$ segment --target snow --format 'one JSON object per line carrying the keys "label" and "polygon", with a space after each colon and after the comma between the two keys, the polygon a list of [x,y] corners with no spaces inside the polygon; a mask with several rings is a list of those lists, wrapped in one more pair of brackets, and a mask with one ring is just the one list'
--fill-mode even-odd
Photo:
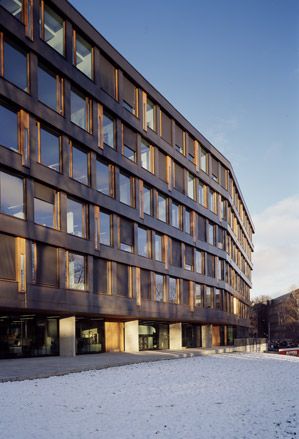
{"label": "snow", "polygon": [[133,438],[210,439],[214,438],[243,439],[257,438],[261,439],[292,438],[298,437],[299,377],[299,358],[262,354],[225,354],[125,366],[96,371],[91,371],[44,379],[0,384],[0,437],[7,439],[86,438],[129,439]]}

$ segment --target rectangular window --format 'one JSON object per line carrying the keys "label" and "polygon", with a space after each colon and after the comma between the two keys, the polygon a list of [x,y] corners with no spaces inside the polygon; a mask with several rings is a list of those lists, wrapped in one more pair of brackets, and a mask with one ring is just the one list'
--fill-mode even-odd
{"label": "rectangular window", "polygon": [[171,222],[172,226],[173,226],[179,229],[180,227],[180,208],[179,204],[178,204],[173,201],[172,200],[171,209]]}
{"label": "rectangular window", "polygon": [[21,21],[22,21],[23,17],[23,0],[1,0],[0,3],[0,5],[4,8],[16,18]]}
{"label": "rectangular window", "polygon": [[203,286],[201,285],[196,283],[195,286],[195,306],[202,307],[203,307]]}
{"label": "rectangular window", "polygon": [[174,185],[175,189],[182,193],[184,193],[184,170],[181,166],[174,162]]}
{"label": "rectangular window", "polygon": [[87,237],[87,210],[85,205],[71,198],[67,198],[67,233],[83,238]]}
{"label": "rectangular window", "polygon": [[181,242],[174,239],[172,239],[172,265],[177,267],[181,267],[182,266],[181,249]]}
{"label": "rectangular window", "polygon": [[73,34],[73,64],[84,74],[91,79],[93,79],[93,49],[91,45],[79,34],[74,29]]}
{"label": "rectangular window", "polygon": [[224,229],[218,226],[217,237],[217,244],[218,248],[223,249],[224,249],[225,237],[225,233]]}
{"label": "rectangular window", "polygon": [[206,192],[207,194],[207,186],[203,184],[203,183],[199,181],[198,186],[198,203],[205,207],[207,207]]}
{"label": "rectangular window", "polygon": [[162,262],[163,260],[163,252],[162,239],[162,235],[161,235],[156,232],[155,235],[154,239],[155,253],[155,260]]}
{"label": "rectangular window", "polygon": [[141,147],[140,145],[141,151],[140,150],[141,158],[141,166],[145,169],[152,173],[154,172],[154,155],[153,153],[154,151],[150,144],[143,139],[141,139]]}
{"label": "rectangular window", "polygon": [[108,292],[108,288],[109,268],[108,263],[106,260],[99,258],[94,258],[94,292],[98,294],[107,294]]}
{"label": "rectangular window", "polygon": [[41,14],[40,25],[41,37],[45,42],[59,53],[64,56],[65,46],[64,23],[63,18],[56,13],[43,1],[41,3]]}
{"label": "rectangular window", "polygon": [[204,217],[200,215],[198,215],[198,240],[203,241],[201,242],[206,242],[207,238],[206,237],[206,221]]}
{"label": "rectangular window", "polygon": [[123,78],[123,104],[124,108],[137,117],[138,117],[138,90],[132,82],[125,76]]}
{"label": "rectangular window", "polygon": [[37,123],[38,129],[38,161],[42,164],[60,173],[61,167],[60,163],[61,161],[61,153],[60,140],[60,136],[51,131],[41,126],[40,123]]}
{"label": "rectangular window", "polygon": [[86,261],[85,256],[69,252],[67,254],[67,261],[68,269],[67,271],[68,275],[67,280],[68,280],[67,284],[67,288],[72,289],[82,290],[86,289]]}
{"label": "rectangular window", "polygon": [[7,235],[0,233],[0,249],[1,247],[0,256],[0,279],[16,280],[16,242],[15,237]]}
{"label": "rectangular window", "polygon": [[200,146],[199,149],[199,159],[200,169],[206,173],[208,173],[208,155],[207,151]]}
{"label": "rectangular window", "polygon": [[111,234],[112,226],[112,215],[105,211],[101,209],[100,214],[99,221],[100,219],[100,232],[99,236],[100,244],[111,246],[112,244],[112,238]]}
{"label": "rectangular window", "polygon": [[52,228],[59,229],[59,215],[58,208],[56,200],[57,198],[57,194],[55,190],[43,185],[38,183],[34,183],[34,222],[41,225]]}
{"label": "rectangular window", "polygon": [[165,222],[167,222],[167,198],[163,195],[159,193],[158,192],[158,197],[157,214],[157,218],[162,221]]}
{"label": "rectangular window", "polygon": [[175,126],[175,136],[176,134],[175,140],[176,138],[175,142],[176,150],[182,154],[184,154],[185,153],[184,148],[184,134],[183,130],[180,126],[176,125]]}
{"label": "rectangular window", "polygon": [[173,303],[177,303],[177,279],[172,277],[169,277],[169,284],[168,297],[168,301]]}
{"label": "rectangular window", "polygon": [[197,250],[195,250],[195,269],[197,273],[201,274],[205,274],[205,256],[204,252]]}
{"label": "rectangular window", "polygon": [[189,306],[190,304],[189,284],[189,281],[185,280],[183,280],[182,285],[181,297],[180,302],[182,305],[186,305]]}
{"label": "rectangular window", "polygon": [[195,185],[195,179],[193,175],[189,172],[188,171],[187,184],[187,194],[190,198],[194,200],[195,198],[195,189],[194,191]]}
{"label": "rectangular window", "polygon": [[92,118],[91,103],[91,99],[78,92],[71,88],[71,120],[72,122],[86,131],[91,132],[91,122]]}
{"label": "rectangular window", "polygon": [[209,222],[208,223],[208,243],[211,245],[215,245],[215,231],[214,224],[213,224]]}
{"label": "rectangular window", "polygon": [[152,198],[152,192],[150,188],[148,186],[144,185],[143,186],[143,200],[144,214],[150,215],[151,216],[153,215]]}
{"label": "rectangular window", "polygon": [[193,261],[193,247],[189,246],[190,245],[185,245],[185,269],[191,271],[193,271],[193,266],[194,262]]}
{"label": "rectangular window", "polygon": [[109,196],[113,196],[113,171],[112,166],[108,164],[97,160],[96,163],[96,187],[97,191]]}
{"label": "rectangular window", "polygon": [[128,127],[123,125],[123,155],[129,159],[130,160],[134,162],[136,161],[137,141],[137,132],[133,130]]}
{"label": "rectangular window", "polygon": [[119,263],[117,263],[116,274],[116,278],[117,282],[116,283],[116,294],[121,296],[128,297],[129,297],[130,287],[130,267],[127,265]]}
{"label": "rectangular window", "polygon": [[212,158],[212,176],[213,180],[214,180],[218,182],[219,180],[219,164],[218,160],[213,157]]}
{"label": "rectangular window", "polygon": [[57,75],[44,66],[38,65],[38,97],[39,101],[61,114],[63,114],[63,104],[64,100],[63,91],[63,82],[61,78]]}
{"label": "rectangular window", "polygon": [[18,138],[18,116],[17,112],[11,110],[6,107],[0,104],[0,142],[1,146],[3,146],[18,152],[19,151]]}
{"label": "rectangular window", "polygon": [[88,154],[83,151],[77,147],[70,143],[70,176],[74,179],[83,184],[88,185],[89,183],[89,173]]}
{"label": "rectangular window", "polygon": [[119,175],[119,186],[120,202],[121,202],[128,205],[132,207],[134,207],[134,200],[133,187],[134,179],[120,172]]}
{"label": "rectangular window", "polygon": [[161,124],[160,128],[161,132],[161,136],[164,140],[170,144],[172,144],[172,122],[171,118],[167,115],[161,110],[160,112],[161,118]]}
{"label": "rectangular window", "polygon": [[155,277],[155,300],[159,302],[163,302],[164,296],[164,275],[156,274]]}
{"label": "rectangular window", "polygon": [[115,122],[113,118],[105,113],[103,115],[103,140],[104,144],[112,148],[115,148]]}
{"label": "rectangular window", "polygon": [[138,253],[140,256],[149,257],[150,257],[150,247],[149,232],[148,230],[141,227],[138,227]]}
{"label": "rectangular window", "polygon": [[205,291],[205,301],[204,301],[206,309],[207,308],[213,308],[213,299],[214,289],[212,287],[206,286]]}
{"label": "rectangular window", "polygon": [[156,108],[154,103],[148,98],[147,97],[146,108],[146,123],[147,127],[154,131],[156,131]]}
{"label": "rectangular window", "polygon": [[144,300],[151,300],[151,272],[147,270],[141,269],[140,270],[140,283],[141,299]]}
{"label": "rectangular window", "polygon": [[221,291],[219,289],[215,289],[215,308],[218,309],[222,309]]}
{"label": "rectangular window", "polygon": [[118,99],[117,77],[117,70],[111,62],[105,57],[101,53],[100,58],[100,70],[101,88],[110,96],[115,99]]}
{"label": "rectangular window", "polygon": [[55,247],[39,243],[34,243],[32,248],[33,250],[33,262],[32,266],[35,272],[34,273],[33,279],[35,279],[37,284],[50,286],[53,287],[58,287],[58,255],[57,248]]}
{"label": "rectangular window", "polygon": [[3,68],[4,74],[4,78],[18,87],[23,90],[29,92],[29,84],[27,58],[27,53],[21,50],[18,46],[11,42],[4,41],[3,55],[4,59]]}
{"label": "rectangular window", "polygon": [[0,205],[1,213],[13,216],[18,218],[25,219],[24,206],[24,186],[23,179],[0,171]]}
{"label": "rectangular window", "polygon": [[189,134],[188,139],[188,160],[194,163],[195,161],[195,141]]}
{"label": "rectangular window", "polygon": [[132,253],[134,249],[134,223],[125,219],[125,218],[120,217],[120,249]]}
{"label": "rectangular window", "polygon": [[215,277],[215,259],[214,255],[208,253],[207,256],[207,276],[211,277]]}
{"label": "rectangular window", "polygon": [[187,234],[191,234],[191,213],[189,209],[185,208],[184,219],[184,230]]}
{"label": "rectangular window", "polygon": [[217,193],[210,188],[209,189],[209,208],[213,213],[217,214]]}
{"label": "rectangular window", "polygon": [[167,182],[166,162],[166,155],[161,151],[157,149],[156,149],[158,156],[158,174],[159,178],[165,182]]}

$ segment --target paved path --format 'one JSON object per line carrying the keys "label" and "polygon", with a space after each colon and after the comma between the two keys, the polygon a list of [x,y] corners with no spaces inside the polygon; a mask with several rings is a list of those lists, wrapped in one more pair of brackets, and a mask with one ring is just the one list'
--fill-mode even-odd
{"label": "paved path", "polygon": [[0,360],[0,382],[13,381],[19,381],[28,379],[45,378],[52,376],[61,375],[89,370],[103,369],[105,368],[137,363],[176,359],[202,355],[209,353],[215,353],[215,349],[209,352],[198,349],[187,349],[189,350],[171,351],[145,351],[132,354],[128,353],[107,353],[83,355],[72,357],[44,357],[16,359],[8,359]]}

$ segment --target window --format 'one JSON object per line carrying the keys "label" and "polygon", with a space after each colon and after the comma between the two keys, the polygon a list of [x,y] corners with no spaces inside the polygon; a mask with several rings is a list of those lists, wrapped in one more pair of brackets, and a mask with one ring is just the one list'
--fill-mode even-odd
{"label": "window", "polygon": [[208,223],[208,243],[211,245],[215,245],[215,231],[214,224],[213,224],[209,222]]}
{"label": "window", "polygon": [[169,277],[169,286],[168,297],[168,301],[171,302],[176,303],[177,301],[177,279],[172,277]]}
{"label": "window", "polygon": [[195,161],[195,141],[189,134],[188,139],[188,160],[194,163]]}
{"label": "window", "polygon": [[0,279],[5,279],[16,280],[16,242],[15,237],[7,235],[0,233],[0,246],[1,250],[0,255]]}
{"label": "window", "polygon": [[184,219],[184,231],[189,234],[191,234],[191,213],[189,209],[185,208]]}
{"label": "window", "polygon": [[157,208],[158,208],[157,214],[157,218],[162,221],[165,222],[167,222],[167,198],[163,195],[159,193],[158,194],[158,204]]}
{"label": "window", "polygon": [[218,160],[216,160],[213,156],[212,158],[212,176],[213,180],[214,180],[218,182],[219,180],[219,164]]}
{"label": "window", "polygon": [[115,122],[113,118],[105,113],[103,115],[103,140],[104,144],[112,148],[115,148]]}
{"label": "window", "polygon": [[134,223],[125,219],[121,217],[120,220],[120,249],[132,253],[134,248]]}
{"label": "window", "polygon": [[174,173],[174,185],[175,189],[182,193],[184,193],[184,171],[183,167],[182,167],[175,162],[173,162],[174,166],[173,165]]}
{"label": "window", "polygon": [[215,277],[215,259],[214,255],[208,253],[207,256],[207,276],[211,277]]}
{"label": "window", "polygon": [[41,7],[41,18],[40,22],[41,28],[41,37],[45,42],[59,53],[64,56],[64,43],[65,39],[64,32],[64,20],[46,4],[42,0]]}
{"label": "window", "polygon": [[108,263],[109,264],[106,260],[99,258],[94,258],[94,292],[98,294],[107,294],[109,286],[108,287],[109,267]]}
{"label": "window", "polygon": [[175,130],[176,138],[175,142],[176,150],[182,154],[184,154],[185,153],[184,148],[184,134],[183,130],[180,126],[176,125],[175,126]]}
{"label": "window", "polygon": [[79,148],[74,146],[70,142],[70,176],[74,179],[83,184],[87,185],[89,184],[88,165],[88,154],[84,152],[80,149]]}
{"label": "window", "polygon": [[47,129],[43,128],[38,122],[38,161],[44,165],[54,170],[59,172],[61,168],[60,163],[61,158],[60,155],[60,139],[59,135],[55,134]]}
{"label": "window", "polygon": [[141,296],[142,300],[151,300],[151,272],[147,270],[141,269],[140,270],[140,286]]}
{"label": "window", "polygon": [[0,205],[1,213],[13,216],[18,218],[25,219],[24,206],[24,190],[23,179],[0,171]]}
{"label": "window", "polygon": [[134,180],[120,172],[119,175],[119,185],[120,201],[125,204],[130,205],[128,206],[134,207],[133,186],[133,184]]}
{"label": "window", "polygon": [[203,305],[203,286],[199,284],[195,283],[195,306],[202,307]]}
{"label": "window", "polygon": [[45,285],[53,287],[58,287],[58,257],[57,248],[47,245],[39,243],[33,243],[32,248],[32,258],[33,280],[36,284]]}
{"label": "window", "polygon": [[154,131],[156,131],[156,110],[155,105],[151,100],[147,98],[146,109],[146,122],[147,128],[149,128],[153,130]]}
{"label": "window", "polygon": [[204,217],[200,215],[198,215],[198,239],[201,241],[206,242],[206,221]]}
{"label": "window", "polygon": [[97,191],[109,196],[113,196],[113,171],[112,166],[108,164],[97,160],[96,163],[96,187]]}
{"label": "window", "polygon": [[170,144],[172,144],[172,122],[170,117],[164,113],[161,109],[160,113],[161,121],[160,128],[161,132],[161,136],[164,140]]}
{"label": "window", "polygon": [[205,301],[204,301],[206,309],[207,308],[213,308],[213,294],[214,292],[212,287],[210,287],[206,286],[205,291]]}
{"label": "window", "polygon": [[198,201],[202,206],[207,207],[206,198],[206,194],[207,186],[203,184],[203,183],[199,181],[198,186]]}
{"label": "window", "polygon": [[189,281],[185,280],[183,280],[182,285],[182,289],[180,297],[180,302],[181,304],[189,306],[190,304],[189,284]]}
{"label": "window", "polygon": [[155,300],[159,302],[163,302],[164,294],[164,275],[156,274],[155,277]]}
{"label": "window", "polygon": [[204,252],[198,251],[200,250],[195,250],[195,269],[197,273],[201,274],[205,274],[205,256]]}
{"label": "window", "polygon": [[222,294],[221,290],[217,289],[215,289],[215,308],[218,309],[222,309]]}
{"label": "window", "polygon": [[150,188],[148,186],[144,185],[143,188],[143,200],[144,214],[153,215],[152,200],[152,192]]}
{"label": "window", "polygon": [[118,99],[118,91],[117,84],[118,72],[116,68],[114,66],[107,58],[102,55],[104,54],[100,54],[100,72],[101,88],[110,96],[115,99]]}
{"label": "window", "polygon": [[138,227],[138,253],[140,256],[149,257],[150,257],[150,248],[149,231],[141,227]]}
{"label": "window", "polygon": [[112,245],[111,228],[112,218],[111,214],[110,214],[106,212],[101,209],[100,214],[100,244],[110,246]]}
{"label": "window", "polygon": [[130,267],[124,264],[118,263],[117,262],[116,273],[116,278],[117,282],[116,283],[116,294],[121,296],[128,297],[129,297],[130,287]]}
{"label": "window", "polygon": [[225,233],[224,229],[218,226],[217,237],[217,244],[218,248],[223,249],[224,249],[225,239]]}
{"label": "window", "polygon": [[23,10],[23,1],[21,0],[1,0],[0,3],[1,6],[3,7],[10,13],[15,17],[21,21],[22,20]]}
{"label": "window", "polygon": [[68,276],[67,279],[68,280],[67,284],[67,288],[81,290],[83,290],[87,287],[85,286],[86,280],[86,261],[84,255],[75,254],[68,251],[67,258],[68,271],[67,269]]}
{"label": "window", "polygon": [[193,271],[193,247],[189,246],[190,245],[185,245],[185,269],[191,271]]}
{"label": "window", "polygon": [[208,154],[206,150],[201,147],[199,149],[199,157],[200,169],[206,173],[208,173]]}
{"label": "window", "polygon": [[148,171],[153,173],[154,171],[154,166],[153,153],[154,151],[150,144],[143,139],[141,139],[141,166]]}
{"label": "window", "polygon": [[67,202],[67,233],[83,238],[87,238],[87,228],[86,207],[84,204],[74,200],[68,197]]}
{"label": "window", "polygon": [[132,82],[125,76],[123,78],[123,104],[124,108],[137,117],[138,117],[138,90]]}
{"label": "window", "polygon": [[74,30],[73,33],[73,64],[82,72],[91,79],[93,78],[93,50],[91,45],[82,37]]}
{"label": "window", "polygon": [[181,249],[181,242],[174,239],[172,239],[172,265],[177,267],[181,267],[182,266]]}
{"label": "window", "polygon": [[84,96],[80,93],[71,89],[71,121],[86,131],[91,132],[91,118],[92,120],[91,111],[91,101],[88,97]]}
{"label": "window", "polygon": [[4,78],[6,79],[21,89],[28,92],[29,90],[28,72],[27,65],[27,54],[23,51],[19,49],[16,45],[10,42],[4,41],[4,55],[4,63],[3,67],[4,73]]}
{"label": "window", "polygon": [[161,235],[156,232],[155,235],[154,240],[155,256],[155,260],[162,262],[163,260],[163,254],[162,239],[162,235]]}
{"label": "window", "polygon": [[0,104],[0,144],[12,150],[19,151],[18,140],[18,116],[17,112],[11,110]]}
{"label": "window", "polygon": [[159,178],[165,182],[167,182],[166,162],[166,155],[161,151],[157,149],[158,159],[158,174]]}
{"label": "window", "polygon": [[172,200],[171,209],[171,222],[172,226],[173,226],[179,229],[180,227],[180,206],[176,203],[173,201]]}
{"label": "window", "polygon": [[217,193],[210,188],[209,189],[209,209],[216,214],[217,214]]}
{"label": "window", "polygon": [[62,80],[55,74],[48,69],[39,65],[38,68],[38,99],[44,104],[61,114],[63,113],[63,89]]}
{"label": "window", "polygon": [[190,173],[188,171],[187,186],[187,195],[192,199],[196,198],[194,197],[195,193],[194,188],[195,184],[195,180],[194,176]]}
{"label": "window", "polygon": [[42,185],[38,183],[34,183],[34,222],[37,224],[52,228],[59,228],[59,220],[58,222],[59,215],[57,207],[56,198],[56,191],[46,186]]}
{"label": "window", "polygon": [[123,155],[126,157],[130,160],[134,162],[136,161],[137,140],[137,132],[136,132],[128,127],[127,126],[123,126]]}

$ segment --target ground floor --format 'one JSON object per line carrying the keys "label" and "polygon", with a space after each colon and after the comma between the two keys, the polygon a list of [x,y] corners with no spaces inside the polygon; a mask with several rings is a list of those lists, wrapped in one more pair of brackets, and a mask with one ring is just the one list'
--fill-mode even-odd
{"label": "ground floor", "polygon": [[207,348],[218,346],[233,346],[237,327],[229,325],[209,324],[182,322],[176,322],[152,320],[138,320],[124,321],[82,316],[63,316],[31,314],[0,313],[0,358],[34,357],[41,356],[53,356],[57,355],[70,356],[93,353],[108,352],[135,352],[149,350],[159,350],[203,347]]}

